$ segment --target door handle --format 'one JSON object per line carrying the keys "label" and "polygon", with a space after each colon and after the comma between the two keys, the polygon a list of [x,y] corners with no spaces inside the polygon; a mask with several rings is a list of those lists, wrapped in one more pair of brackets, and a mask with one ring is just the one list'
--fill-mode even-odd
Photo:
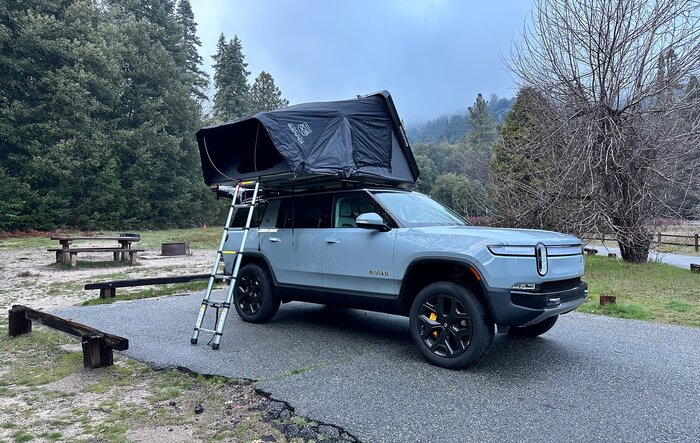
{"label": "door handle", "polygon": [[274,237],[270,237],[269,240],[271,242],[281,242],[280,238]]}
{"label": "door handle", "polygon": [[330,244],[332,244],[339,243],[340,241],[339,239],[331,238],[326,238],[325,241]]}

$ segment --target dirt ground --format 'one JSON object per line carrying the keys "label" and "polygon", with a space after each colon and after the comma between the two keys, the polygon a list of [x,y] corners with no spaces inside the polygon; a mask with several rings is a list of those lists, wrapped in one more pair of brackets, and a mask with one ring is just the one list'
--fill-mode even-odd
{"label": "dirt ground", "polygon": [[[0,336],[0,443],[33,441],[40,442],[62,441],[119,442],[184,442],[207,441],[264,442],[356,441],[353,437],[336,427],[311,421],[296,415],[289,405],[268,398],[256,391],[252,381],[207,377],[178,370],[155,371],[143,364],[115,353],[115,366],[91,370],[83,369],[81,348],[79,339],[38,326],[30,334],[12,338],[3,332]],[[98,297],[100,291],[84,291],[84,283],[121,279],[201,273],[209,272],[214,250],[194,249],[189,256],[161,257],[158,250],[146,250],[135,266],[112,261],[109,253],[78,255],[78,267],[72,268],[56,263],[54,254],[45,250],[54,242],[39,240],[19,241],[17,245],[0,238],[0,329],[7,331],[7,310],[14,304],[23,304],[39,310],[47,310],[79,304]],[[118,294],[140,290],[144,288],[119,288]]]}
{"label": "dirt ground", "polygon": [[[0,309],[6,311],[13,304],[21,304],[40,310],[49,310],[79,304],[86,300],[98,297],[100,291],[85,291],[83,288],[86,283],[122,279],[204,273],[209,272],[214,251],[202,250],[194,250],[190,256],[161,257],[158,251],[147,251],[140,256],[137,265],[132,266],[111,260],[111,253],[78,254],[78,267],[72,268],[56,263],[54,254],[44,248],[32,247],[16,249],[0,249]],[[136,291],[143,288],[120,288],[118,292]],[[80,246],[88,247],[90,243],[84,242]]]}

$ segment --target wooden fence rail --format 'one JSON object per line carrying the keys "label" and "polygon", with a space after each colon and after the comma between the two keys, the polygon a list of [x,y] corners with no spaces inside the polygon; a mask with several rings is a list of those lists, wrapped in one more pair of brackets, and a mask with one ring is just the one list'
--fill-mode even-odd
{"label": "wooden fence rail", "polygon": [[[682,235],[657,232],[655,235],[657,245],[688,246],[694,247],[695,252],[700,252],[700,234],[696,233],[692,235]],[[586,235],[582,238],[588,240],[609,241],[617,241],[616,237],[612,234],[599,234],[597,235]],[[664,237],[668,237],[675,240],[664,241]]]}

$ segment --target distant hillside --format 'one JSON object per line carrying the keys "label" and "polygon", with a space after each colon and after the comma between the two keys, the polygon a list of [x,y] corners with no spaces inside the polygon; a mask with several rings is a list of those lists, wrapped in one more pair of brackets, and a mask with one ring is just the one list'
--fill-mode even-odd
{"label": "distant hillside", "polygon": [[[407,129],[407,135],[412,143],[458,143],[469,130],[469,127],[466,109],[465,112],[448,116],[440,116],[434,120],[430,120],[422,124],[411,125]],[[512,108],[515,98],[499,98],[493,93],[488,102],[488,111],[497,125],[500,125],[504,120],[506,115]]]}

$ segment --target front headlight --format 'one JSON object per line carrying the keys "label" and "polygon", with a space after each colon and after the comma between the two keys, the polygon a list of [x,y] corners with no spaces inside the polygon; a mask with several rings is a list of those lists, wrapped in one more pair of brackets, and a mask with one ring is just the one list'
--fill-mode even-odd
{"label": "front headlight", "polygon": [[495,255],[514,256],[535,256],[535,250],[534,246],[514,245],[489,245],[488,248],[491,253]]}

